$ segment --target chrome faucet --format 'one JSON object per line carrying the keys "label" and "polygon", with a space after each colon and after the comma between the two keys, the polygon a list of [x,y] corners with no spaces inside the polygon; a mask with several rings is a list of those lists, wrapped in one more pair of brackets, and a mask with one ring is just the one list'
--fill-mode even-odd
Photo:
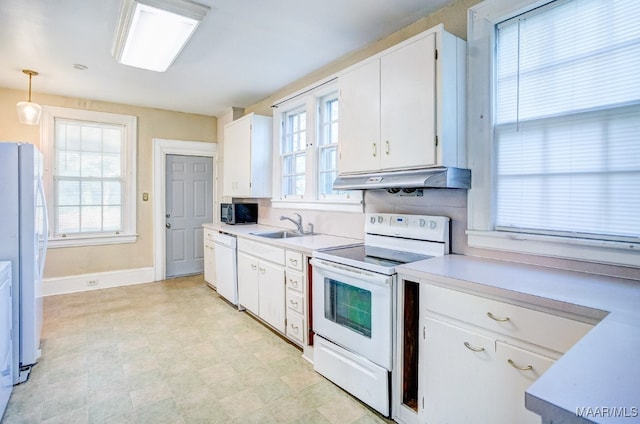
{"label": "chrome faucet", "polygon": [[297,216],[297,220],[283,215],[280,218],[281,221],[286,220],[288,220],[295,224],[297,233],[302,234],[304,234],[302,219],[301,215],[297,213],[293,214]]}

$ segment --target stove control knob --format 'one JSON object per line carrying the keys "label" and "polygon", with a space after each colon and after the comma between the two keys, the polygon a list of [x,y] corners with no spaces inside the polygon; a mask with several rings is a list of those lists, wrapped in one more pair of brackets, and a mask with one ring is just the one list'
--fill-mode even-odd
{"label": "stove control knob", "polygon": [[377,221],[378,219],[378,223],[383,223],[384,218],[382,216],[378,216]]}
{"label": "stove control knob", "polygon": [[373,216],[371,216],[370,219],[371,224],[375,224],[376,220],[377,219]]}
{"label": "stove control knob", "polygon": [[429,222],[429,228],[433,230],[434,229],[435,229],[437,225],[436,221],[433,221],[433,220]]}
{"label": "stove control knob", "polygon": [[420,227],[424,227],[426,225],[426,221],[423,219],[419,219],[419,225]]}

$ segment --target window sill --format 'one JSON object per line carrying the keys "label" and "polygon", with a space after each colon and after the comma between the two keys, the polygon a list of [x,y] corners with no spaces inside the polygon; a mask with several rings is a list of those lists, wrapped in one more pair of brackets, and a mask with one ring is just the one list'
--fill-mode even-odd
{"label": "window sill", "polygon": [[616,265],[637,267],[640,262],[640,243],[610,241],[572,238],[500,231],[489,231],[467,230],[468,243],[470,247],[513,252],[534,255]]}
{"label": "window sill", "polygon": [[73,247],[98,245],[121,244],[133,243],[137,241],[138,234],[119,234],[121,235],[97,236],[89,236],[59,237],[49,239],[47,247],[51,249]]}
{"label": "window sill", "polygon": [[272,199],[272,208],[309,210],[332,211],[341,212],[364,213],[364,204],[362,200],[356,200],[348,202],[342,201],[341,202],[335,201],[310,201],[292,200]]}

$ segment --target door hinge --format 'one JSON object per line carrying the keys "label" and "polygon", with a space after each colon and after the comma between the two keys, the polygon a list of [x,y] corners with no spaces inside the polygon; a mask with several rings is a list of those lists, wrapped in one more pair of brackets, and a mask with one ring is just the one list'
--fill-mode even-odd
{"label": "door hinge", "polygon": [[439,50],[435,49],[435,60],[439,59],[438,58],[438,51]]}
{"label": "door hinge", "polygon": [[423,396],[421,400],[422,402],[422,409],[424,412],[424,398]]}
{"label": "door hinge", "polygon": [[435,145],[437,148],[439,141],[439,139],[437,135],[435,137]]}
{"label": "door hinge", "polygon": [[426,339],[426,326],[423,326],[423,339]]}

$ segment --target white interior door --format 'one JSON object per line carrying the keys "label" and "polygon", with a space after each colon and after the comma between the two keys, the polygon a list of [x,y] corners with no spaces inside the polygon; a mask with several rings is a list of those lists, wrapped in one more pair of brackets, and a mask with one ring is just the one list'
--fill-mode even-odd
{"label": "white interior door", "polygon": [[169,278],[184,275],[200,273],[204,271],[204,230],[201,224],[213,222],[213,161],[210,157],[166,155],[166,277]]}

